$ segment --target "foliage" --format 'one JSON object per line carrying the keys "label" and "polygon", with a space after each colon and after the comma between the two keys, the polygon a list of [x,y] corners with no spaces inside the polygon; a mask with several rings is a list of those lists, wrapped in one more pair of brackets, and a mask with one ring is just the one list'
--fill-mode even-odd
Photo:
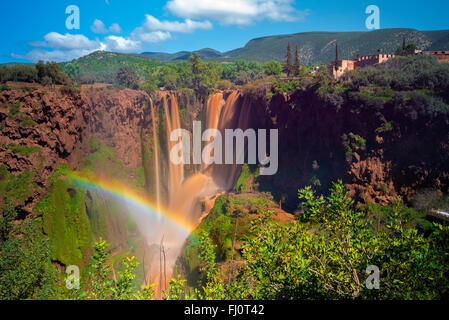
{"label": "foliage", "polygon": [[94,52],[94,53],[70,62],[60,64],[61,70],[69,74],[72,79],[77,82],[90,84],[93,83],[108,83],[112,84],[116,83],[116,75],[121,67],[126,67],[134,70],[138,70],[138,78],[143,79],[150,79],[155,73],[162,63],[141,56],[108,52]]}
{"label": "foliage", "polygon": [[94,248],[94,252],[92,256],[89,264],[89,268],[92,268],[88,272],[89,283],[90,289],[87,295],[87,298],[97,300],[104,300],[109,299],[111,295],[110,288],[113,282],[109,279],[111,270],[107,262],[109,255],[107,252],[107,248],[109,245],[101,237],[98,242],[95,243]]}
{"label": "foliage", "polygon": [[82,266],[91,244],[92,236],[89,219],[86,212],[86,206],[87,196],[85,191],[72,183],[66,176],[66,172],[68,169],[64,166],[60,166],[49,180],[50,189],[49,194],[38,202],[34,209],[43,219],[43,229],[49,238],[52,260],[61,262],[65,265],[75,265]]}
{"label": "foliage", "polygon": [[45,65],[43,61],[39,61],[37,65],[36,66],[38,77],[38,78],[42,84],[43,84],[45,78],[47,78],[51,79],[51,83],[53,84],[62,85],[70,85],[71,81],[69,77],[64,73],[59,70],[59,66],[57,63],[53,62],[47,62]]}
{"label": "foliage", "polygon": [[[122,264],[124,267],[123,271],[118,270],[118,280],[115,281],[115,286],[111,288],[112,294],[112,300],[129,300],[135,296],[135,289],[133,285],[133,281],[136,277],[134,272],[137,267],[139,263],[136,261],[135,257],[126,257],[122,260]],[[143,294],[148,296],[148,292]]]}
{"label": "foliage", "polygon": [[0,82],[4,83],[8,81],[34,83],[40,83],[44,85],[56,84],[57,85],[70,85],[71,81],[67,74],[61,72],[57,63],[53,62],[47,62],[46,65],[43,61],[39,61],[38,64],[34,65],[17,64],[10,67],[6,66],[0,66]]}
{"label": "foliage", "polygon": [[199,235],[199,255],[198,253],[200,263],[199,267],[199,271],[203,274],[203,280],[205,284],[212,279],[217,275],[216,262],[216,257],[215,253],[216,249],[212,242],[207,233],[203,232]]}
{"label": "foliage", "polygon": [[200,54],[195,54],[195,56],[191,55],[189,59],[193,76],[193,89],[199,92],[205,93],[208,89],[211,83],[209,76],[209,71],[207,65],[202,60]]}
{"label": "foliage", "polygon": [[320,67],[316,73],[315,76],[315,78],[317,82],[321,86],[330,86],[328,85],[332,82],[332,78],[329,72],[329,70],[327,66],[320,66]]}
{"label": "foliage", "polygon": [[167,300],[192,300],[194,299],[194,295],[190,294],[187,290],[186,285],[185,287],[186,281],[186,280],[181,279],[181,275],[179,275],[175,278],[170,279],[169,284],[169,292],[164,292],[164,299]]}
{"label": "foliage", "polygon": [[272,85],[275,92],[290,94],[296,91],[298,91],[302,89],[301,83],[299,80],[283,82],[285,81],[275,80]]}
{"label": "foliage", "polygon": [[225,91],[225,90],[229,90],[233,88],[233,85],[231,81],[227,80],[221,80],[217,82],[217,89]]}
{"label": "foliage", "polygon": [[107,250],[109,244],[101,238],[94,244],[94,252],[87,267],[87,279],[84,290],[78,293],[78,298],[84,299],[97,300],[150,300],[154,294],[153,288],[155,284],[141,286],[141,290],[139,292],[132,283],[136,277],[135,270],[139,264],[134,257],[126,257],[122,259],[121,264],[122,269],[118,271],[118,277],[113,279],[112,270],[109,264],[110,256]]}
{"label": "foliage", "polygon": [[258,169],[254,174],[252,173],[248,164],[244,164],[242,167],[241,173],[235,185],[234,190],[237,192],[247,192],[252,191],[252,183],[251,178],[257,178],[259,174],[259,173]]}
{"label": "foliage", "polygon": [[32,299],[53,299],[57,297],[58,291],[56,286],[57,278],[57,272],[55,267],[51,264],[48,240],[41,232],[41,225],[42,221],[39,219],[34,220],[28,219],[14,226],[11,230],[0,243],[0,300],[7,300]]}
{"label": "foliage", "polygon": [[133,89],[137,89],[138,87],[138,76],[136,71],[135,70],[128,67],[122,67],[118,70],[116,78],[118,84]]}
{"label": "foliage", "polygon": [[399,56],[404,55],[402,56],[415,54],[416,48],[417,50],[417,45],[413,43],[412,43],[405,45],[404,46],[405,42],[402,46],[398,47],[396,51],[395,50],[395,55]]}
{"label": "foliage", "polygon": [[22,156],[27,157],[31,155],[33,153],[40,152],[41,150],[41,148],[36,146],[32,147],[27,147],[19,145],[10,144],[9,146],[8,144],[8,149],[15,154],[18,154]]}
{"label": "foliage", "polygon": [[139,89],[146,92],[151,95],[156,93],[156,92],[158,89],[158,82],[154,79],[149,79],[151,80],[146,80],[139,84]]}
{"label": "foliage", "polygon": [[17,212],[16,207],[24,204],[31,195],[36,185],[32,183],[33,173],[26,172],[15,177],[9,173],[4,165],[0,165],[0,282],[0,299],[48,299],[55,298],[58,293],[56,289],[57,272],[51,263],[48,239],[42,232],[42,219],[25,218]]}
{"label": "foliage", "polygon": [[[303,200],[304,213],[296,224],[281,224],[272,220],[270,212],[251,222],[251,233],[243,247],[243,257],[246,264],[236,272],[234,281],[228,282],[218,275],[208,282],[204,289],[204,299],[431,299],[447,297],[448,291],[447,273],[444,269],[449,257],[442,244],[448,239],[449,228],[436,224],[427,238],[411,225],[403,205],[398,202],[388,215],[384,217],[381,229],[373,228],[373,221],[366,217],[366,213],[356,208],[342,182],[333,184],[329,197],[316,196],[310,187],[298,191],[299,198]],[[380,289],[368,289],[365,283],[368,276],[366,270],[371,264],[380,268]]]}
{"label": "foliage", "polygon": [[263,67],[264,73],[269,76],[273,75],[274,76],[280,76],[282,72],[282,66],[279,62],[272,60],[267,62],[263,65]]}
{"label": "foliage", "polygon": [[202,61],[201,57],[198,53],[190,56],[189,60],[191,71],[192,77],[192,86],[194,90],[200,93],[204,94],[208,92],[210,88],[214,87],[222,77],[224,71],[224,67],[220,63],[213,61],[206,63]]}
{"label": "foliage", "polygon": [[348,76],[352,81],[352,85],[355,89],[364,86],[375,86],[390,87],[395,90],[400,91],[404,91],[412,89],[430,89],[442,93],[446,91],[449,85],[449,64],[440,64],[435,57],[424,55],[414,55],[405,57],[397,57],[379,65],[373,68],[360,68],[349,72]]}

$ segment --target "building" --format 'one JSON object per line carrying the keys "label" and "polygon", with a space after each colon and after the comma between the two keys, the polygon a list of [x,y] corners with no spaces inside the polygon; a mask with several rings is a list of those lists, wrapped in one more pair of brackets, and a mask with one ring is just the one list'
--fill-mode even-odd
{"label": "building", "polygon": [[336,64],[335,61],[332,61],[329,67],[329,70],[334,79],[338,79],[344,75],[347,71],[350,71],[355,69],[355,61],[353,60],[340,60],[338,65],[336,68]]}
{"label": "building", "polygon": [[332,61],[329,67],[329,69],[334,79],[338,79],[342,76],[348,71],[354,70],[358,68],[372,67],[376,65],[388,61],[396,56],[392,54],[375,54],[377,55],[362,56],[358,55],[354,60],[340,60],[337,69],[335,66],[335,61]]}
{"label": "building", "polygon": [[440,63],[449,63],[449,51],[427,51],[429,52],[424,52],[424,54],[431,55],[431,56],[435,56]]}

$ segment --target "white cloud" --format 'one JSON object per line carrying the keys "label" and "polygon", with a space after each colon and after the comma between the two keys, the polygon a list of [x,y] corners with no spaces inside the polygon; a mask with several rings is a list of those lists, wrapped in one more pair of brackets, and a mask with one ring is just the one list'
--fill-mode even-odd
{"label": "white cloud", "polygon": [[[161,21],[150,15],[146,15],[146,19],[142,25],[138,27],[127,37],[112,35],[107,36],[103,39],[91,40],[85,36],[80,34],[60,34],[56,32],[51,32],[44,36],[44,41],[31,42],[30,45],[36,48],[25,55],[11,54],[14,58],[24,59],[36,62],[40,60],[61,62],[75,59],[99,50],[128,53],[133,53],[138,52],[143,49],[145,43],[150,44],[158,43],[172,39],[172,33],[191,33],[198,29],[207,30],[212,28],[212,24],[208,21],[195,21],[189,18],[182,21]],[[108,28],[101,20],[96,19],[91,27],[92,31],[97,34],[120,33],[122,30],[118,24],[113,24]]]}
{"label": "white cloud", "polygon": [[172,38],[171,34],[168,32],[158,31],[154,31],[156,32],[143,33],[139,35],[139,38],[143,41],[149,43],[153,43],[162,42],[168,40]]}
{"label": "white cloud", "polygon": [[53,50],[49,51],[40,49],[35,49],[24,55],[20,55],[13,53],[11,55],[13,58],[22,59],[34,62],[37,62],[41,60],[46,61],[52,61],[59,62],[70,61],[89,54],[97,50],[91,50],[77,49],[64,51],[62,50]]}
{"label": "white cloud", "polygon": [[[102,50],[102,51],[129,52],[135,52],[142,49],[142,41],[116,36],[108,36],[102,41],[89,39],[83,35],[76,35],[68,34],[62,35],[55,32],[51,32],[44,37],[45,41],[41,42],[34,42],[30,44],[36,47],[41,47],[35,49],[24,55],[18,55],[14,53],[11,55],[15,58],[24,59],[36,62],[40,60],[49,61],[54,61],[59,62],[72,60],[89,54],[95,51]],[[41,48],[46,48],[45,50]]]}
{"label": "white cloud", "polygon": [[208,30],[212,28],[212,24],[208,21],[200,22],[187,19],[183,22],[175,21],[161,21],[153,16],[147,14],[145,21],[142,26],[135,29],[131,34],[130,38],[134,40],[149,43],[156,43],[166,41],[173,38],[171,32],[178,33],[191,33],[198,29]]}
{"label": "white cloud", "polygon": [[106,51],[131,52],[135,52],[137,50],[143,49],[142,48],[142,42],[117,36],[109,36],[105,38],[105,43],[104,41]]}
{"label": "white cloud", "polygon": [[114,33],[121,33],[122,30],[121,30],[120,26],[116,23],[113,24],[108,28],[107,29],[105,25],[101,20],[97,19],[96,19],[91,27],[91,29],[94,33],[99,34],[106,34],[111,32]]}
{"label": "white cloud", "polygon": [[54,49],[68,50],[81,49],[85,49],[90,50],[95,49],[99,47],[98,41],[89,40],[86,36],[82,35],[75,35],[67,33],[63,35],[56,32],[51,32],[44,36],[45,42],[35,42],[30,44],[33,46],[48,47]]}
{"label": "white cloud", "polygon": [[162,42],[171,39],[172,37],[170,32],[158,31],[150,31],[147,29],[143,27],[137,27],[131,34],[131,39],[132,39],[149,43],[153,43]]}
{"label": "white cloud", "polygon": [[208,30],[212,29],[212,24],[208,21],[201,22],[199,21],[194,21],[190,19],[186,19],[184,22],[172,21],[161,21],[153,16],[147,14],[146,19],[144,25],[145,28],[151,31],[163,31],[183,33],[192,33],[197,29]]}
{"label": "white cloud", "polygon": [[274,21],[279,21],[290,22],[304,20],[309,10],[301,11],[296,10],[293,6],[294,0],[170,0],[167,4],[167,8],[175,15],[179,17],[191,19],[209,19],[218,21],[222,24],[227,25],[247,25],[259,20],[268,19]]}
{"label": "white cloud", "polygon": [[91,30],[95,33],[100,34],[104,34],[108,33],[108,31],[105,25],[101,20],[97,19],[96,19],[91,27]]}
{"label": "white cloud", "polygon": [[120,28],[119,24],[115,23],[111,25],[109,29],[110,32],[115,33],[121,33],[122,31],[121,26]]}

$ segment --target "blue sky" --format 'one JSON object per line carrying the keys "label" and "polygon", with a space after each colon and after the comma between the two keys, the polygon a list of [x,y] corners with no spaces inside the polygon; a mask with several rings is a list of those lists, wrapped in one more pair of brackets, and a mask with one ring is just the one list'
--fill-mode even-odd
{"label": "blue sky", "polygon": [[[365,21],[368,16],[365,12],[367,5],[377,5],[380,10],[381,28],[412,28],[420,30],[434,30],[449,29],[449,1],[436,0],[426,1],[406,1],[382,0],[364,1],[356,0],[342,1],[316,0],[312,1],[290,0],[170,0],[166,1],[108,0],[57,0],[25,1],[1,1],[0,6],[1,17],[0,24],[3,40],[0,52],[0,63],[19,61],[30,61],[35,62],[40,59],[59,61],[70,60],[100,49],[110,51],[136,53],[147,51],[177,52],[183,50],[195,50],[208,47],[223,51],[230,50],[244,46],[250,39],[270,35],[315,31],[368,31],[365,26]],[[80,30],[70,30],[66,29],[66,8],[70,5],[76,5],[80,11]]]}

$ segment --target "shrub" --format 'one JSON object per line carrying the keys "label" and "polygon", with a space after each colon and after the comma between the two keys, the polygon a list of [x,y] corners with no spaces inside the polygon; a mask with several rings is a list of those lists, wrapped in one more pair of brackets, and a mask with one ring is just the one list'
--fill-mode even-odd
{"label": "shrub", "polygon": [[224,91],[233,88],[233,85],[231,81],[227,80],[219,80],[217,84],[217,88]]}
{"label": "shrub", "polygon": [[128,67],[121,67],[118,72],[116,76],[116,77],[117,84],[133,89],[137,89],[138,87],[138,76],[136,71],[135,70]]}
{"label": "shrub", "polygon": [[76,96],[74,95],[79,94],[80,90],[80,89],[75,88],[70,85],[64,85],[64,86],[60,88],[60,92],[65,95]]}
{"label": "shrub", "polygon": [[301,83],[299,80],[293,81],[284,82],[279,80],[275,80],[273,83],[273,89],[277,92],[289,94],[295,91],[298,91],[302,89]]}
{"label": "shrub", "polygon": [[21,104],[20,102],[16,102],[16,103],[10,105],[9,108],[9,116],[12,118],[16,117],[20,112],[20,108]]}
{"label": "shrub", "polygon": [[270,61],[265,63],[263,66],[264,73],[269,76],[280,76],[282,72],[282,68],[283,70],[281,63],[280,63],[276,61],[272,60]]}

